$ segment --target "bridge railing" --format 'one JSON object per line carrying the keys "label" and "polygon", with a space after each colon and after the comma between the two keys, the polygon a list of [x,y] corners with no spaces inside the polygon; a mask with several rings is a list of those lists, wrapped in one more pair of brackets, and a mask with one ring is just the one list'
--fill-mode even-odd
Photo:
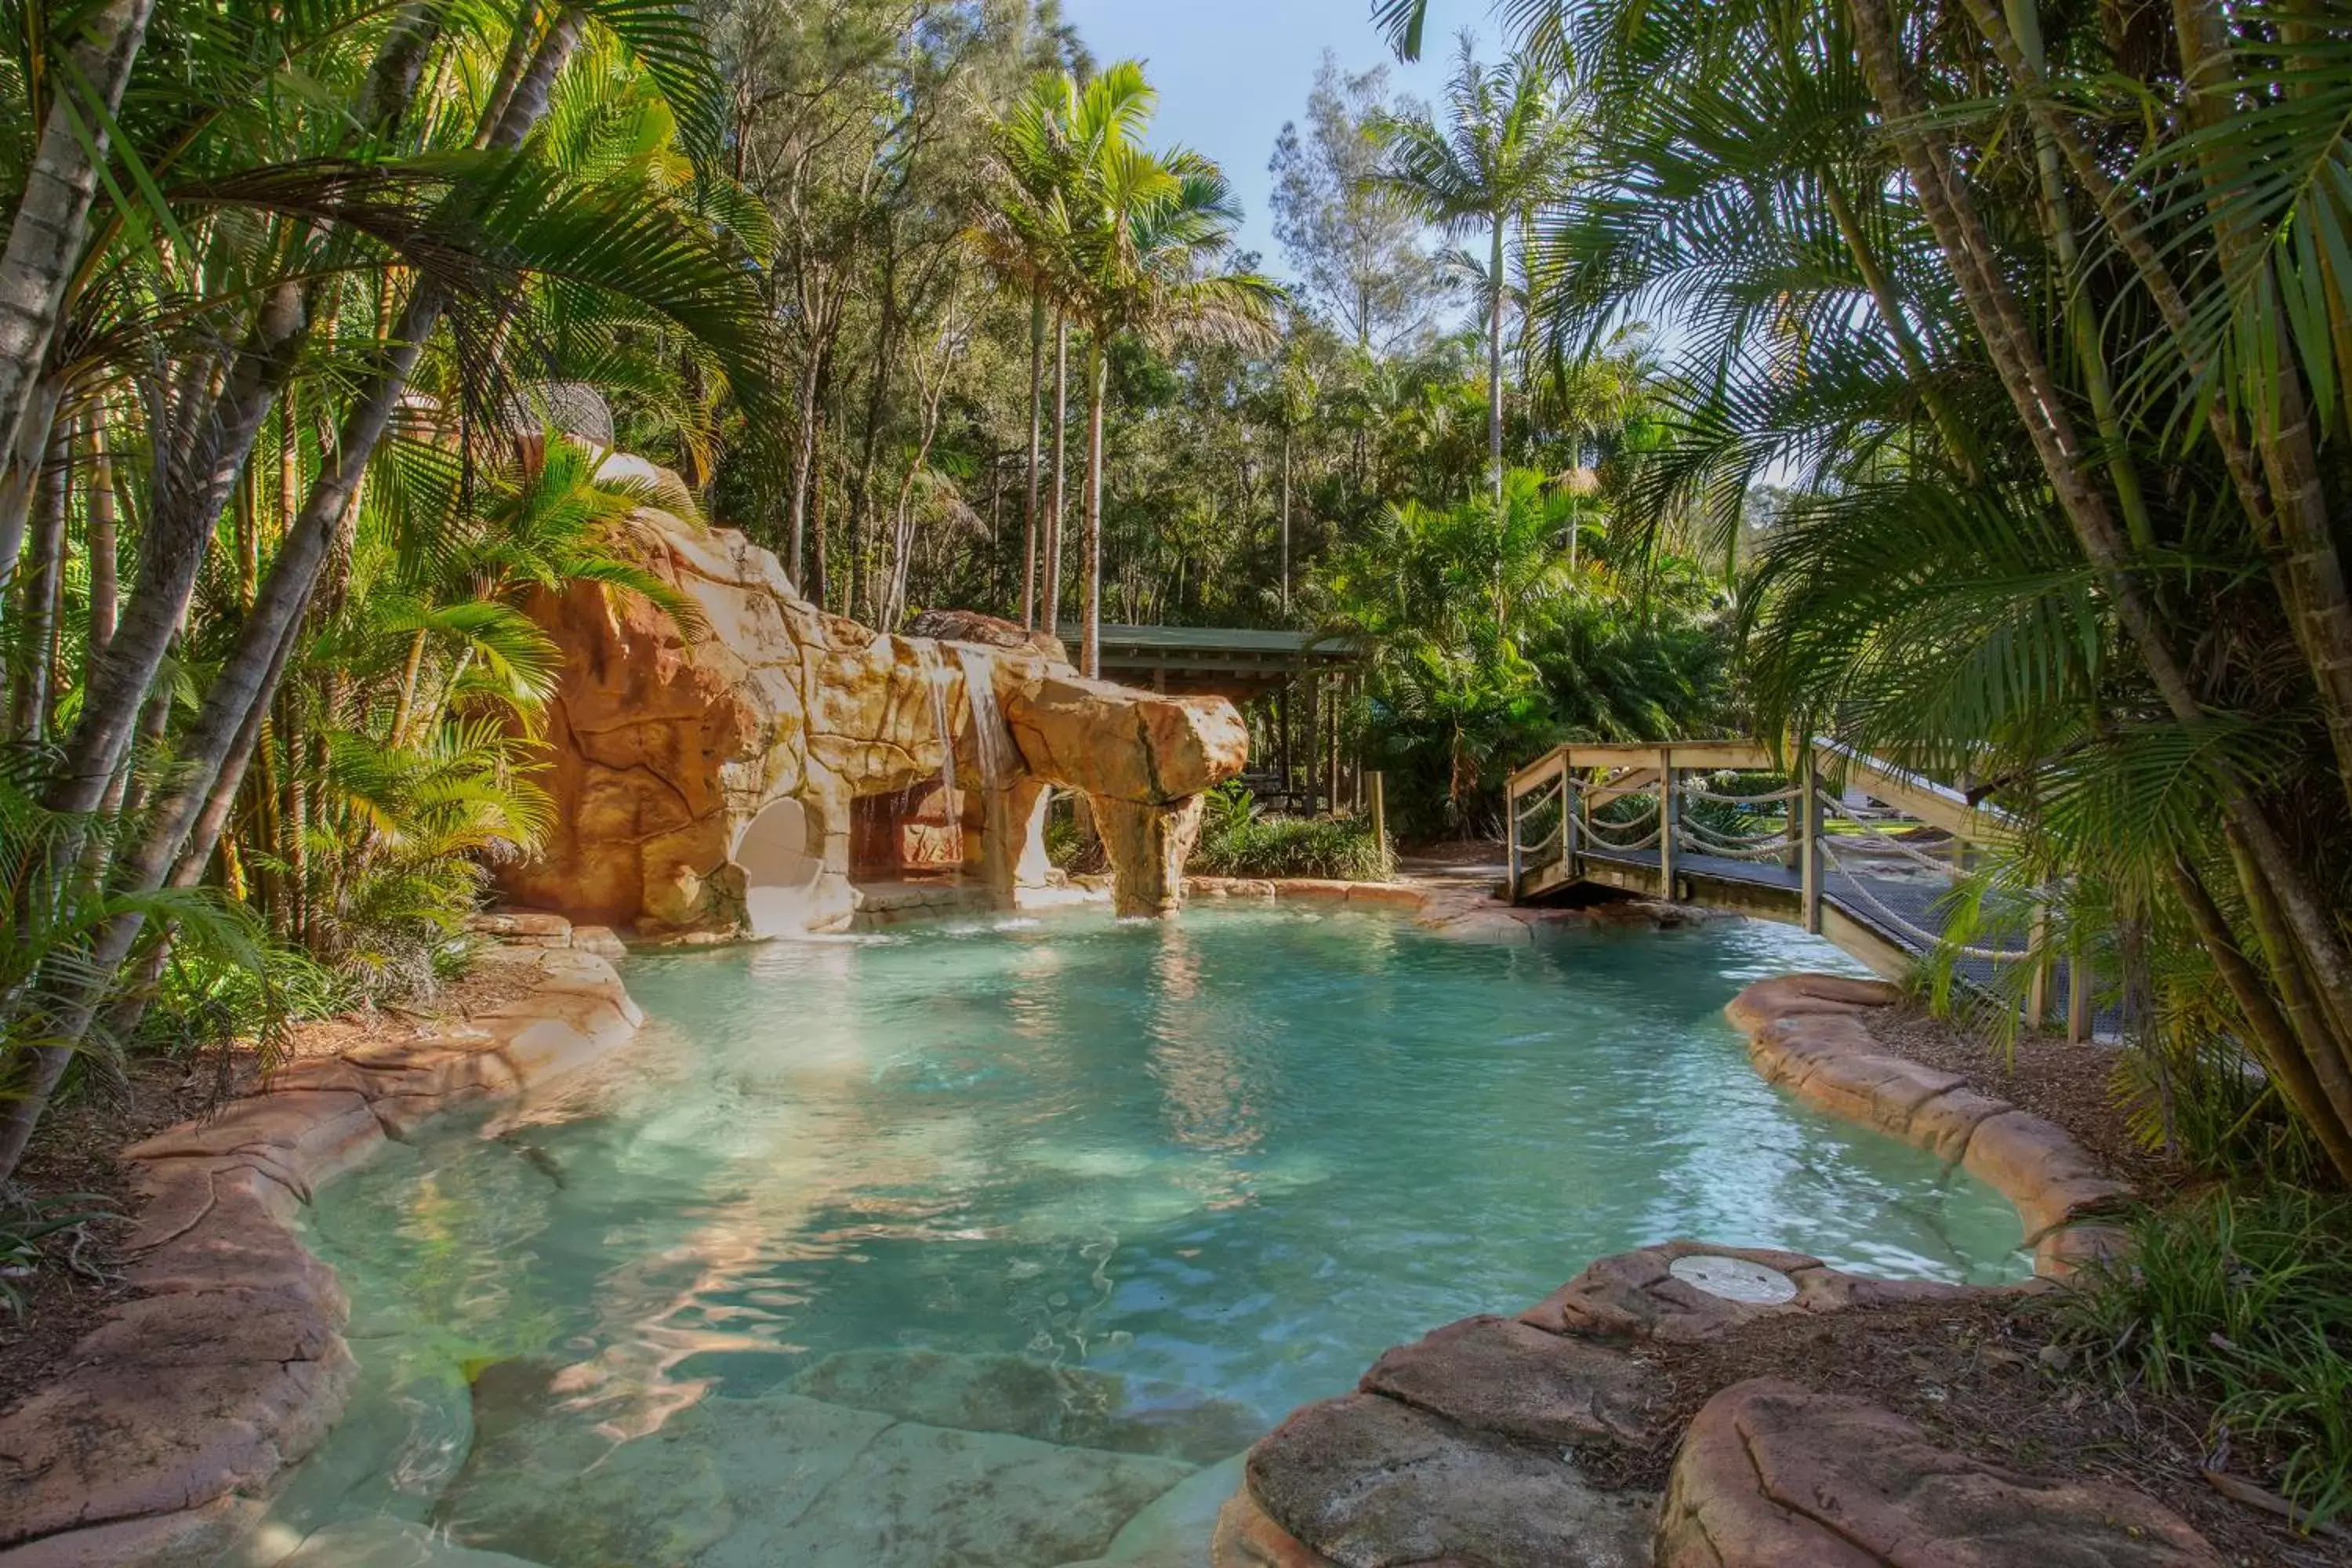
{"label": "bridge railing", "polygon": [[2036,1028],[2044,1021],[2054,976],[2066,980],[2069,1033],[2079,1037],[2089,1026],[2086,971],[2051,952],[2049,898],[2041,900],[2021,944],[1958,941],[1947,927],[1954,892],[1984,851],[2015,833],[2015,820],[1949,786],[1828,740],[1777,750],[1748,742],[1561,745],[1512,774],[1508,786],[1507,850],[1512,897],[1538,896],[1602,869],[1654,868],[1657,891],[1675,900],[1694,879],[1831,938],[1882,972],[1906,968],[1932,954],[1952,963],[1962,978],[1991,991],[2000,973],[2025,973],[2024,1022]]}

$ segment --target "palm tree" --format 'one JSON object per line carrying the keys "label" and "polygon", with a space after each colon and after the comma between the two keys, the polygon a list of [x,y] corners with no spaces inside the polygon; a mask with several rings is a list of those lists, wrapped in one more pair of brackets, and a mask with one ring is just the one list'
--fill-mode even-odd
{"label": "palm tree", "polygon": [[[2161,992],[2135,1027],[2135,1052],[2156,1078],[2221,1039],[2242,1043],[2315,1158],[2352,1178],[2352,604],[2340,541],[2352,360],[2341,260],[2352,237],[2352,53],[2336,8],[2288,0],[2227,7],[2194,0],[2132,26],[1966,0],[1952,28],[1914,30],[1883,0],[1762,0],[1741,5],[1610,3],[1576,15],[1583,72],[1596,90],[1594,176],[1547,227],[1553,338],[1590,341],[1634,313],[1670,309],[1684,324],[1679,405],[1624,498],[1629,521],[1658,526],[1701,512],[1730,530],[1755,479],[1782,467],[1800,479],[1741,594],[1758,721],[1777,731],[1829,729],[1932,772],[1976,777],[2021,824],[2000,875],[2021,895],[2067,889],[2075,952]],[[2178,116],[2146,119],[2108,91],[2119,82],[2180,105]],[[1425,6],[1395,0],[1383,12],[1410,30]],[[1563,7],[1536,5],[1519,14],[1556,26]]]}
{"label": "palm tree", "polygon": [[[1043,574],[1044,626],[1052,632],[1058,623],[1062,452],[1067,346],[1066,309],[1073,294],[1081,215],[1071,203],[1081,181],[1082,115],[1115,122],[1143,111],[1140,73],[1103,82],[1093,110],[1074,75],[1048,72],[1034,78],[1026,91],[991,125],[986,199],[970,234],[975,249],[989,270],[1030,296],[1029,424],[1022,601],[1024,625],[1037,626],[1040,571]],[[1044,537],[1039,532],[1045,326],[1049,309],[1056,320],[1055,479]]]}
{"label": "palm tree", "polygon": [[[142,931],[144,897],[200,876],[226,824],[290,763],[279,689],[318,601],[345,593],[353,527],[403,492],[384,454],[451,451],[520,356],[594,360],[656,330],[695,343],[748,410],[766,407],[767,324],[753,279],[714,213],[743,209],[644,146],[649,126],[692,157],[708,158],[718,75],[681,11],[625,0],[582,2],[514,16],[414,5],[364,18],[306,9],[241,15],[236,26],[174,27],[175,47],[197,52],[128,94],[108,145],[111,202],[71,244],[69,289],[39,386],[16,447],[100,420],[109,458],[108,517],[128,516],[136,577],[126,598],[91,604],[87,676],[42,786],[44,810],[89,840],[62,863],[121,904],[75,957],[74,980],[12,993],[0,1059],[0,1181],[5,1179]],[[190,614],[231,499],[236,498],[236,613]],[[622,76],[627,92],[667,106],[615,131],[628,147],[594,149],[588,100],[610,101]],[[298,112],[278,99],[289,63],[313,98],[345,94],[341,113]],[[41,584],[55,582],[64,531],[42,529],[30,568]],[[52,623],[38,640],[41,670],[70,668],[71,641]],[[199,675],[193,717],[152,693]],[[567,101],[566,69],[589,59],[598,79]],[[166,743],[178,764],[166,773],[145,769],[149,750]],[[20,900],[4,912],[13,926],[38,920]],[[260,441],[278,411],[278,442]]]}
{"label": "palm tree", "polygon": [[1270,340],[1277,289],[1259,274],[1213,270],[1229,248],[1240,213],[1224,175],[1211,160],[1184,149],[1156,156],[1139,143],[1155,96],[1133,61],[1111,66],[1076,94],[1071,129],[1078,160],[1066,207],[1072,214],[1068,310],[1087,331],[1086,374],[1089,401],[1081,560],[1082,667],[1089,676],[1099,672],[1102,499],[1108,344],[1124,332],[1158,346],[1182,341],[1252,345]]}
{"label": "palm tree", "polygon": [[1503,481],[1503,325],[1509,271],[1507,245],[1510,230],[1566,189],[1579,132],[1547,73],[1523,56],[1489,69],[1479,65],[1466,36],[1446,94],[1450,119],[1443,127],[1426,114],[1417,119],[1384,118],[1373,127],[1384,146],[1382,182],[1413,204],[1429,221],[1459,237],[1484,230],[1491,250],[1482,279],[1487,305],[1489,480],[1499,506]]}

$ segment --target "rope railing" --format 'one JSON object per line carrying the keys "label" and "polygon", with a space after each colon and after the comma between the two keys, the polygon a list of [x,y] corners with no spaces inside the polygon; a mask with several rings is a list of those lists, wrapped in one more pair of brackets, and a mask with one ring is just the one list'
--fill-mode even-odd
{"label": "rope railing", "polygon": [[1957,869],[1950,862],[1932,856],[1887,834],[1874,830],[1824,791],[1820,796],[1825,820],[1843,819],[1864,830],[1847,837],[1884,847],[1931,871],[1947,876],[1957,875]]}
{"label": "rope railing", "polygon": [[2040,960],[2042,954],[2031,946],[2020,949],[1994,949],[1953,942],[1946,935],[1921,928],[1871,890],[1868,876],[1850,870],[1826,839],[1820,846],[1822,855],[1830,867],[1845,879],[1848,889],[1868,904],[1891,931],[1913,940],[1927,949],[1942,949],[1958,956],[2001,963]]}

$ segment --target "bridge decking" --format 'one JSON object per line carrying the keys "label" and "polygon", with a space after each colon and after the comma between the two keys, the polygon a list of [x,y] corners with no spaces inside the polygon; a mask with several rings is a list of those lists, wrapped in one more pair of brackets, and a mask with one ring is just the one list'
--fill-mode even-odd
{"label": "bridge decking", "polygon": [[[1521,771],[1512,779],[1512,887],[1518,902],[1550,899],[1579,884],[1604,887],[1813,928],[1878,973],[1900,979],[1946,942],[1953,924],[1954,872],[1924,867],[1921,849],[1901,847],[1888,833],[1922,826],[1941,830],[1951,848],[1988,842],[2004,828],[2004,819],[1928,781],[1825,744],[1801,758],[1778,840],[1768,832],[1759,858],[1714,854],[1690,836],[1667,801],[1681,799],[1685,775],[1726,770],[1780,771],[1764,747],[1713,742],[1666,747],[1564,746]],[[2039,963],[2027,1005],[2028,1022],[2038,1025],[2052,996],[2063,999],[2070,1034],[2081,1037],[2095,1026],[2090,997],[2063,954],[2039,960],[2022,934],[1972,931],[1951,964],[1960,982],[1983,993],[1997,992],[2005,969]],[[1673,889],[1664,886],[1659,847],[1622,848],[1596,838],[1589,826],[1593,805],[1654,793],[1660,800],[1654,837],[1674,823]],[[1892,820],[1854,824],[1852,836],[1824,833],[1817,781],[1832,768],[1850,789],[1883,805]],[[1563,804],[1567,818],[1533,846],[1521,842],[1525,808]],[[1819,893],[1809,898],[1808,870]]]}

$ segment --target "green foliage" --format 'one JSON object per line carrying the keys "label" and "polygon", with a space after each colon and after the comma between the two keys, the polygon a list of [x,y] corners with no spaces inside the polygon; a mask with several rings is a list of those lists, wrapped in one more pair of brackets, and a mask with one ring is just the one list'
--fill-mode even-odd
{"label": "green foliage", "polygon": [[2135,1246],[2129,1261],[2097,1272],[2060,1300],[2055,1311],[2062,1334],[2126,1384],[2194,1396],[2210,1405],[2216,1441],[2226,1432],[2245,1450],[2282,1455],[2278,1489],[2322,1522],[2352,1510],[2352,1204],[2282,1185],[2250,1195],[2219,1188],[2170,1207],[2143,1212],[2128,1223]]}
{"label": "green foliage", "polygon": [[1350,816],[1312,818],[1261,814],[1250,792],[1236,782],[1221,785],[1208,796],[1200,839],[1188,868],[1202,875],[1255,878],[1311,878],[1359,881],[1384,881],[1393,868],[1390,847],[1375,840],[1369,818]]}
{"label": "green foliage", "polygon": [[1621,572],[1610,558],[1601,500],[1524,468],[1506,476],[1502,510],[1477,498],[1438,509],[1410,500],[1390,508],[1320,572],[1312,596],[1332,630],[1363,639],[1373,657],[1365,710],[1357,717],[1375,764],[1389,773],[1395,819],[1409,833],[1429,835],[1492,832],[1500,818],[1502,782],[1524,758],[1559,740],[1652,741],[1704,733],[1726,722],[1729,711],[1730,632],[1714,584],[1695,563],[1668,553]]}

